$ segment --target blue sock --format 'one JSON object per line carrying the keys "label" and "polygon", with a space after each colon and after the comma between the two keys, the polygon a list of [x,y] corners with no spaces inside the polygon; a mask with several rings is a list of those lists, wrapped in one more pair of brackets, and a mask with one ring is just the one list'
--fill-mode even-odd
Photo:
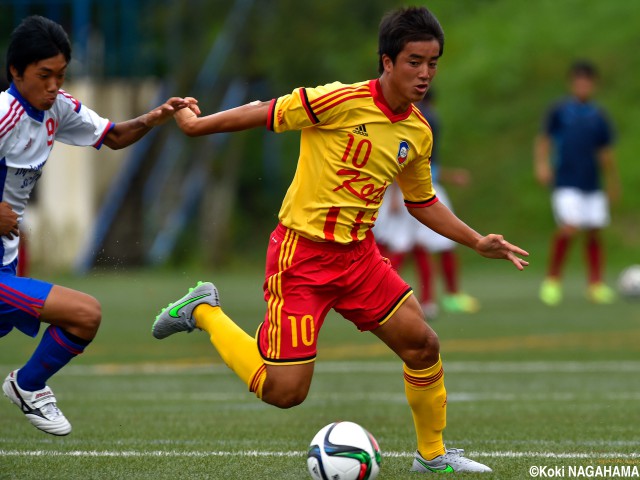
{"label": "blue sock", "polygon": [[50,325],[45,331],[39,344],[29,361],[19,370],[17,381],[19,387],[24,390],[31,391],[39,390],[44,388],[48,379],[56,373],[76,356],[82,353],[90,342],[71,334],[56,326]]}

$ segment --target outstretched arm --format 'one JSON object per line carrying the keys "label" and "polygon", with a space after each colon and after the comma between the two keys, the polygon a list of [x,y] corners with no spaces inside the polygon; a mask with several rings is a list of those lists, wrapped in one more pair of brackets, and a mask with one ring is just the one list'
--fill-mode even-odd
{"label": "outstretched arm", "polygon": [[537,181],[544,187],[550,186],[553,180],[553,173],[550,160],[551,140],[547,134],[540,134],[535,138],[534,149],[534,171]]}
{"label": "outstretched arm", "polygon": [[439,175],[440,183],[450,184],[461,187],[467,187],[471,182],[471,175],[468,169],[456,167],[440,167],[439,171]]}
{"label": "outstretched arm", "polygon": [[[228,110],[201,117],[196,116],[200,113],[198,109],[186,108],[178,112],[175,116],[176,121],[180,129],[187,135],[193,137],[217,133],[239,131],[253,128],[261,126],[266,126],[269,112],[270,102],[255,101],[248,104]],[[186,101],[193,100],[193,99],[187,97]]]}
{"label": "outstretched arm", "polygon": [[609,199],[611,203],[615,203],[620,200],[621,194],[621,185],[616,160],[612,147],[603,147],[598,153],[599,160],[601,163],[602,169],[605,175],[606,188]]}
{"label": "outstretched arm", "polygon": [[109,132],[104,139],[104,144],[113,150],[124,148],[134,143],[140,139],[154,127],[163,124],[169,119],[178,111],[186,107],[190,107],[195,100],[189,100],[176,97],[172,97],[163,104],[147,113],[133,119],[126,121],[117,123]]}
{"label": "outstretched arm", "polygon": [[501,235],[491,234],[484,236],[472,229],[451,212],[444,204],[438,202],[430,206],[422,208],[408,208],[409,212],[418,220],[426,226],[440,234],[472,249],[481,255],[488,258],[505,259],[513,263],[519,270],[523,270],[529,263],[517,256],[528,256],[528,252],[506,241]]}

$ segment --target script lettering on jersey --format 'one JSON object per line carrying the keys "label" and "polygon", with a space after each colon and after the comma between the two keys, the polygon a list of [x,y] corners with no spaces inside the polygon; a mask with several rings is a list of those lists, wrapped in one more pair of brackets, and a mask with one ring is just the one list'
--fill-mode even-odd
{"label": "script lettering on jersey", "polygon": [[22,184],[21,182],[20,188],[25,188],[30,186],[34,184],[39,179],[42,174],[42,169],[46,161],[44,161],[39,164],[35,166],[31,165],[27,168],[20,168],[16,170],[14,175],[23,177]]}
{"label": "script lettering on jersey", "polygon": [[343,181],[342,184],[334,188],[333,191],[338,191],[343,188],[345,189],[355,196],[365,201],[367,206],[371,204],[377,204],[381,203],[387,186],[386,180],[383,185],[376,188],[375,184],[370,182],[372,176],[363,176],[362,172],[352,169],[344,168],[337,171],[337,174],[341,176],[347,176],[348,178]]}
{"label": "script lettering on jersey", "polygon": [[348,140],[344,153],[341,160],[345,163],[351,163],[355,169],[347,168],[343,168],[337,171],[337,175],[350,177],[341,182],[343,183],[332,190],[337,191],[344,188],[355,196],[366,201],[366,205],[375,204],[381,204],[387,185],[387,181],[380,187],[376,187],[374,183],[370,182],[372,176],[363,176],[360,170],[366,166],[372,152],[372,143],[368,138],[360,139],[355,149],[353,148],[356,138],[352,133],[347,134]]}

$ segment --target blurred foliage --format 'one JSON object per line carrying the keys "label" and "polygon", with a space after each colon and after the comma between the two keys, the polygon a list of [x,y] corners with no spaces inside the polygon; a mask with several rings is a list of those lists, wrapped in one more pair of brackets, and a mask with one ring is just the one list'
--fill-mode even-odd
{"label": "blurred foliage", "polygon": [[[634,161],[639,145],[640,110],[631,107],[640,95],[637,73],[640,69],[640,58],[634,48],[640,45],[640,2],[583,0],[516,2],[509,0],[435,0],[423,3],[437,15],[446,33],[445,51],[434,86],[442,123],[441,156],[445,164],[469,168],[475,181],[468,189],[449,188],[457,213],[481,232],[500,231],[531,250],[537,263],[545,263],[548,237],[553,227],[548,193],[534,182],[532,171],[532,143],[548,105],[566,92],[566,70],[575,58],[590,58],[601,68],[601,88],[596,100],[608,110],[618,133],[617,153],[624,190],[622,203],[613,206],[613,225],[607,232],[611,255],[619,262],[637,261],[640,242],[639,194],[640,165]],[[377,1],[344,3],[336,0],[296,2],[292,0],[277,0],[270,2],[258,2],[251,19],[240,59],[252,76],[265,76],[272,96],[285,93],[300,85],[312,86],[336,80],[351,82],[377,76],[377,27],[384,12],[402,3]],[[279,188],[271,191],[272,202],[251,204],[250,195],[243,200],[246,216],[266,205],[272,208],[270,221],[294,171],[298,137],[290,133],[281,139],[281,166]],[[248,160],[244,182],[261,171],[261,166]]]}
{"label": "blurred foliage", "polygon": [[640,177],[640,165],[635,160],[640,141],[636,132],[640,126],[640,110],[629,107],[635,104],[640,93],[637,75],[640,70],[640,58],[634,50],[640,45],[640,30],[634,27],[640,20],[640,3],[621,0],[602,2],[591,0],[542,0],[526,3],[497,0],[481,2],[429,2],[435,12],[446,3],[456,3],[463,12],[465,3],[476,6],[474,14],[448,20],[440,16],[447,35],[447,49],[435,84],[438,91],[438,105],[444,126],[441,142],[443,162],[469,167],[475,179],[471,189],[450,191],[460,215],[482,231],[502,231],[537,254],[537,262],[546,262],[547,237],[553,226],[548,193],[535,184],[532,172],[532,143],[550,103],[566,93],[567,68],[576,58],[588,58],[597,64],[601,73],[600,87],[596,99],[610,114],[618,135],[616,150],[624,190],[622,202],[612,206],[613,224],[607,231],[610,256],[620,263],[639,262],[640,240],[640,192],[637,187]]}
{"label": "blurred foliage", "polygon": [[250,60],[257,70],[267,75],[276,89],[283,92],[292,90],[296,86],[313,86],[339,80],[348,83],[377,76],[377,29],[382,15],[396,4],[401,3],[387,0],[371,0],[364,2],[346,2],[339,0],[309,1],[285,0],[261,1],[252,20],[252,31],[258,35],[254,37],[254,48]]}

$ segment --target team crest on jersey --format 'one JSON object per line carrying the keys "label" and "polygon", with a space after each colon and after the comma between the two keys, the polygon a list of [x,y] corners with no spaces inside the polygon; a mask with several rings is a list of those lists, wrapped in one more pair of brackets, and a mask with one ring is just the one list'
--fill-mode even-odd
{"label": "team crest on jersey", "polygon": [[408,157],[409,151],[409,145],[407,141],[401,141],[399,145],[399,148],[397,158],[398,163],[401,165],[405,162]]}

